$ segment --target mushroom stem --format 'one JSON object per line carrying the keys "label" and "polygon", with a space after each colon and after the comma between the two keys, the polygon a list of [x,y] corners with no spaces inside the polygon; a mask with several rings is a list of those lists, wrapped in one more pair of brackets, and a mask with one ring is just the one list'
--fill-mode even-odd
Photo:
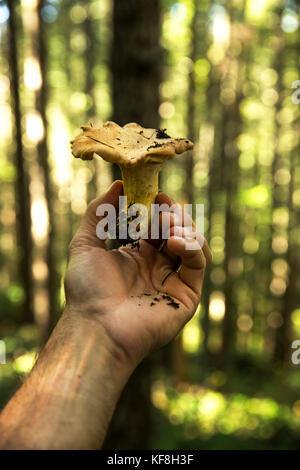
{"label": "mushroom stem", "polygon": [[147,208],[150,217],[151,205],[155,200],[155,198],[158,193],[158,174],[162,167],[162,164],[152,163],[142,163],[132,167],[121,167],[122,177],[123,180],[124,196],[127,196],[127,204],[129,206],[135,203],[144,204]]}
{"label": "mushroom stem", "polygon": [[156,195],[158,194],[158,175],[162,167],[162,163],[147,163],[143,162],[136,165],[128,167],[122,166],[121,168],[123,183],[124,194],[127,198],[127,208],[134,204],[143,204],[147,209],[148,220],[142,223],[141,231],[141,235],[148,231],[147,230],[151,219],[151,204],[155,202]]}

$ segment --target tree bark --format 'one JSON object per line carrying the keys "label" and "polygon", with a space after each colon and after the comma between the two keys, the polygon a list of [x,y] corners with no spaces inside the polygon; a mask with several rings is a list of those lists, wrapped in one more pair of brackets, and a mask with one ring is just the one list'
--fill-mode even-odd
{"label": "tree bark", "polygon": [[[160,82],[160,75],[161,49],[159,44],[160,32],[160,9],[158,0],[129,0],[125,1],[115,0],[113,4],[113,34],[111,60],[112,82],[113,120],[121,125],[131,122],[136,122],[146,127],[158,127],[159,121],[158,113],[159,101],[158,87]],[[113,179],[120,179],[120,170],[115,164],[113,170]]]}
{"label": "tree bark", "polygon": [[[237,256],[238,250],[236,240],[239,233],[239,226],[235,208],[235,201],[237,192],[239,177],[239,150],[237,146],[237,139],[241,131],[241,124],[240,105],[242,97],[241,84],[241,64],[242,56],[237,59],[231,56],[229,44],[228,51],[228,63],[227,65],[229,73],[231,61],[239,60],[235,89],[236,96],[233,103],[225,106],[224,115],[224,123],[225,127],[223,135],[224,139],[221,151],[221,163],[224,169],[224,183],[226,195],[225,218],[225,252],[224,269],[226,278],[224,287],[225,301],[225,315],[222,324],[222,346],[217,358],[217,365],[223,365],[229,358],[234,346],[235,327],[235,323],[237,314],[233,293],[233,279],[230,270],[230,262]],[[232,24],[240,14],[230,1],[229,10]]]}
{"label": "tree bark", "polygon": [[16,3],[12,0],[8,0],[9,16],[8,30],[9,34],[9,62],[11,93],[11,97],[15,121],[15,162],[17,177],[15,186],[16,204],[16,221],[17,239],[19,250],[19,266],[20,280],[24,290],[24,298],[21,308],[21,320],[24,322],[34,322],[33,307],[33,282],[31,266],[32,259],[31,221],[30,204],[29,179],[23,154],[21,121],[22,117],[21,110],[19,90],[19,84],[18,57]]}
{"label": "tree bark", "polygon": [[35,103],[37,111],[40,113],[44,129],[44,136],[38,143],[37,148],[39,165],[41,169],[44,181],[44,187],[49,219],[49,228],[46,252],[46,260],[48,268],[47,288],[49,301],[49,311],[48,324],[45,330],[44,334],[46,338],[58,319],[58,310],[57,295],[59,287],[58,276],[56,269],[56,264],[54,254],[54,224],[53,201],[53,192],[50,178],[49,155],[47,142],[48,132],[48,126],[46,114],[46,109],[48,96],[47,77],[46,73],[47,69],[47,51],[45,33],[45,25],[41,17],[41,11],[44,5],[44,0],[39,0],[37,7],[38,24],[36,34],[33,34],[33,45],[34,51],[39,62],[42,81],[41,88],[36,91],[35,96]]}
{"label": "tree bark", "polygon": [[[90,15],[88,15],[83,23],[82,27],[87,39],[88,46],[84,54],[85,66],[85,94],[89,96],[91,100],[91,105],[86,113],[86,120],[85,124],[88,124],[88,119],[96,116],[96,106],[94,94],[95,82],[94,68],[97,62],[97,38],[94,29],[94,22]],[[93,175],[91,180],[88,184],[88,196],[89,200],[95,198],[97,194],[97,163],[94,158],[91,163],[93,169]],[[83,4],[88,10],[89,0],[84,0]]]}

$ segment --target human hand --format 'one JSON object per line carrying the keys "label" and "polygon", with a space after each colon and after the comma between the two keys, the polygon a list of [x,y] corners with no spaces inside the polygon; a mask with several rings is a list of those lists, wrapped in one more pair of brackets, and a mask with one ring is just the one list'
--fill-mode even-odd
{"label": "human hand", "polygon": [[[115,250],[107,250],[105,243],[96,236],[96,226],[100,219],[96,214],[96,209],[100,204],[109,203],[118,208],[118,199],[122,192],[122,181],[117,181],[110,188],[108,192],[90,204],[80,226],[70,246],[70,258],[65,281],[67,308],[78,315],[99,323],[116,349],[121,350],[133,368],[151,351],[164,345],[174,338],[187,321],[193,316],[200,299],[205,269],[212,257],[207,243],[200,234],[193,241],[195,249],[186,251],[185,241],[189,236],[188,230],[195,230],[191,220],[189,229],[183,229],[175,214],[170,215],[170,237],[163,251],[159,251],[157,241],[141,240],[139,249],[128,245]],[[161,192],[155,202],[159,204],[166,203],[170,206],[175,202]],[[179,259],[182,263],[180,271],[175,273]],[[182,233],[182,238],[178,237],[178,233]]]}

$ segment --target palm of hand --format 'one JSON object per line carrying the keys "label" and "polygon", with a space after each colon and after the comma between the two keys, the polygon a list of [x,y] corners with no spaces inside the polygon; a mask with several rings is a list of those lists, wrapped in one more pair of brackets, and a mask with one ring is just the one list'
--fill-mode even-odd
{"label": "palm of hand", "polygon": [[121,347],[130,358],[139,362],[150,350],[155,349],[165,344],[172,339],[193,314],[199,301],[200,293],[196,293],[181,280],[176,272],[167,277],[174,269],[171,260],[145,241],[141,241],[139,250],[128,245],[117,250],[108,251],[102,248],[95,246],[80,247],[72,253],[68,270],[66,284],[67,300],[76,304],[81,303],[85,310],[95,314],[114,343]]}

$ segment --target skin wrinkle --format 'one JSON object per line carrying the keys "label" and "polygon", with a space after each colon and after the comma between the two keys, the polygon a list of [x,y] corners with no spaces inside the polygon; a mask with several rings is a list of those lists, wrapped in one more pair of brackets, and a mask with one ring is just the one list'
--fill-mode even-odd
{"label": "skin wrinkle", "polygon": [[[196,299],[199,299],[201,294],[200,292],[200,294],[193,289],[185,283],[185,284],[188,289],[189,295],[187,295],[183,298],[185,299],[178,299],[175,295],[171,296],[180,303],[184,304],[184,305],[187,309],[191,307],[189,305],[192,297],[194,298],[194,302],[196,302]],[[168,291],[166,284],[169,280],[169,284],[173,282],[174,281],[173,276],[168,278],[165,284],[165,290]],[[178,273],[174,273],[174,277],[180,278]],[[185,300],[187,297],[188,301]],[[185,281],[180,280],[183,282]]]}
{"label": "skin wrinkle", "polygon": [[[130,288],[132,288],[134,284],[134,279],[137,275],[138,271],[138,267],[137,264],[130,254],[128,252],[128,248],[127,250],[124,246],[120,248],[120,250],[125,257],[127,261],[131,263],[131,265],[136,267],[136,271],[133,273],[132,274],[132,281],[130,284]],[[113,254],[114,257],[118,256],[117,250],[113,250],[112,254]]]}
{"label": "skin wrinkle", "polygon": [[110,339],[112,341],[114,341],[118,349],[120,349],[120,350],[127,360],[132,360],[132,356],[131,358],[127,350],[123,348],[122,343],[119,342],[115,339],[112,336],[109,329],[106,327],[105,322],[103,322],[103,326],[107,335]]}
{"label": "skin wrinkle", "polygon": [[[146,278],[144,279],[145,267],[145,262],[137,252],[136,252],[132,255],[136,263],[139,277],[144,280],[144,284],[145,285],[147,285],[147,281],[152,283],[151,277],[150,277],[148,272],[147,274],[147,280]],[[144,266],[141,266],[142,265]]]}

